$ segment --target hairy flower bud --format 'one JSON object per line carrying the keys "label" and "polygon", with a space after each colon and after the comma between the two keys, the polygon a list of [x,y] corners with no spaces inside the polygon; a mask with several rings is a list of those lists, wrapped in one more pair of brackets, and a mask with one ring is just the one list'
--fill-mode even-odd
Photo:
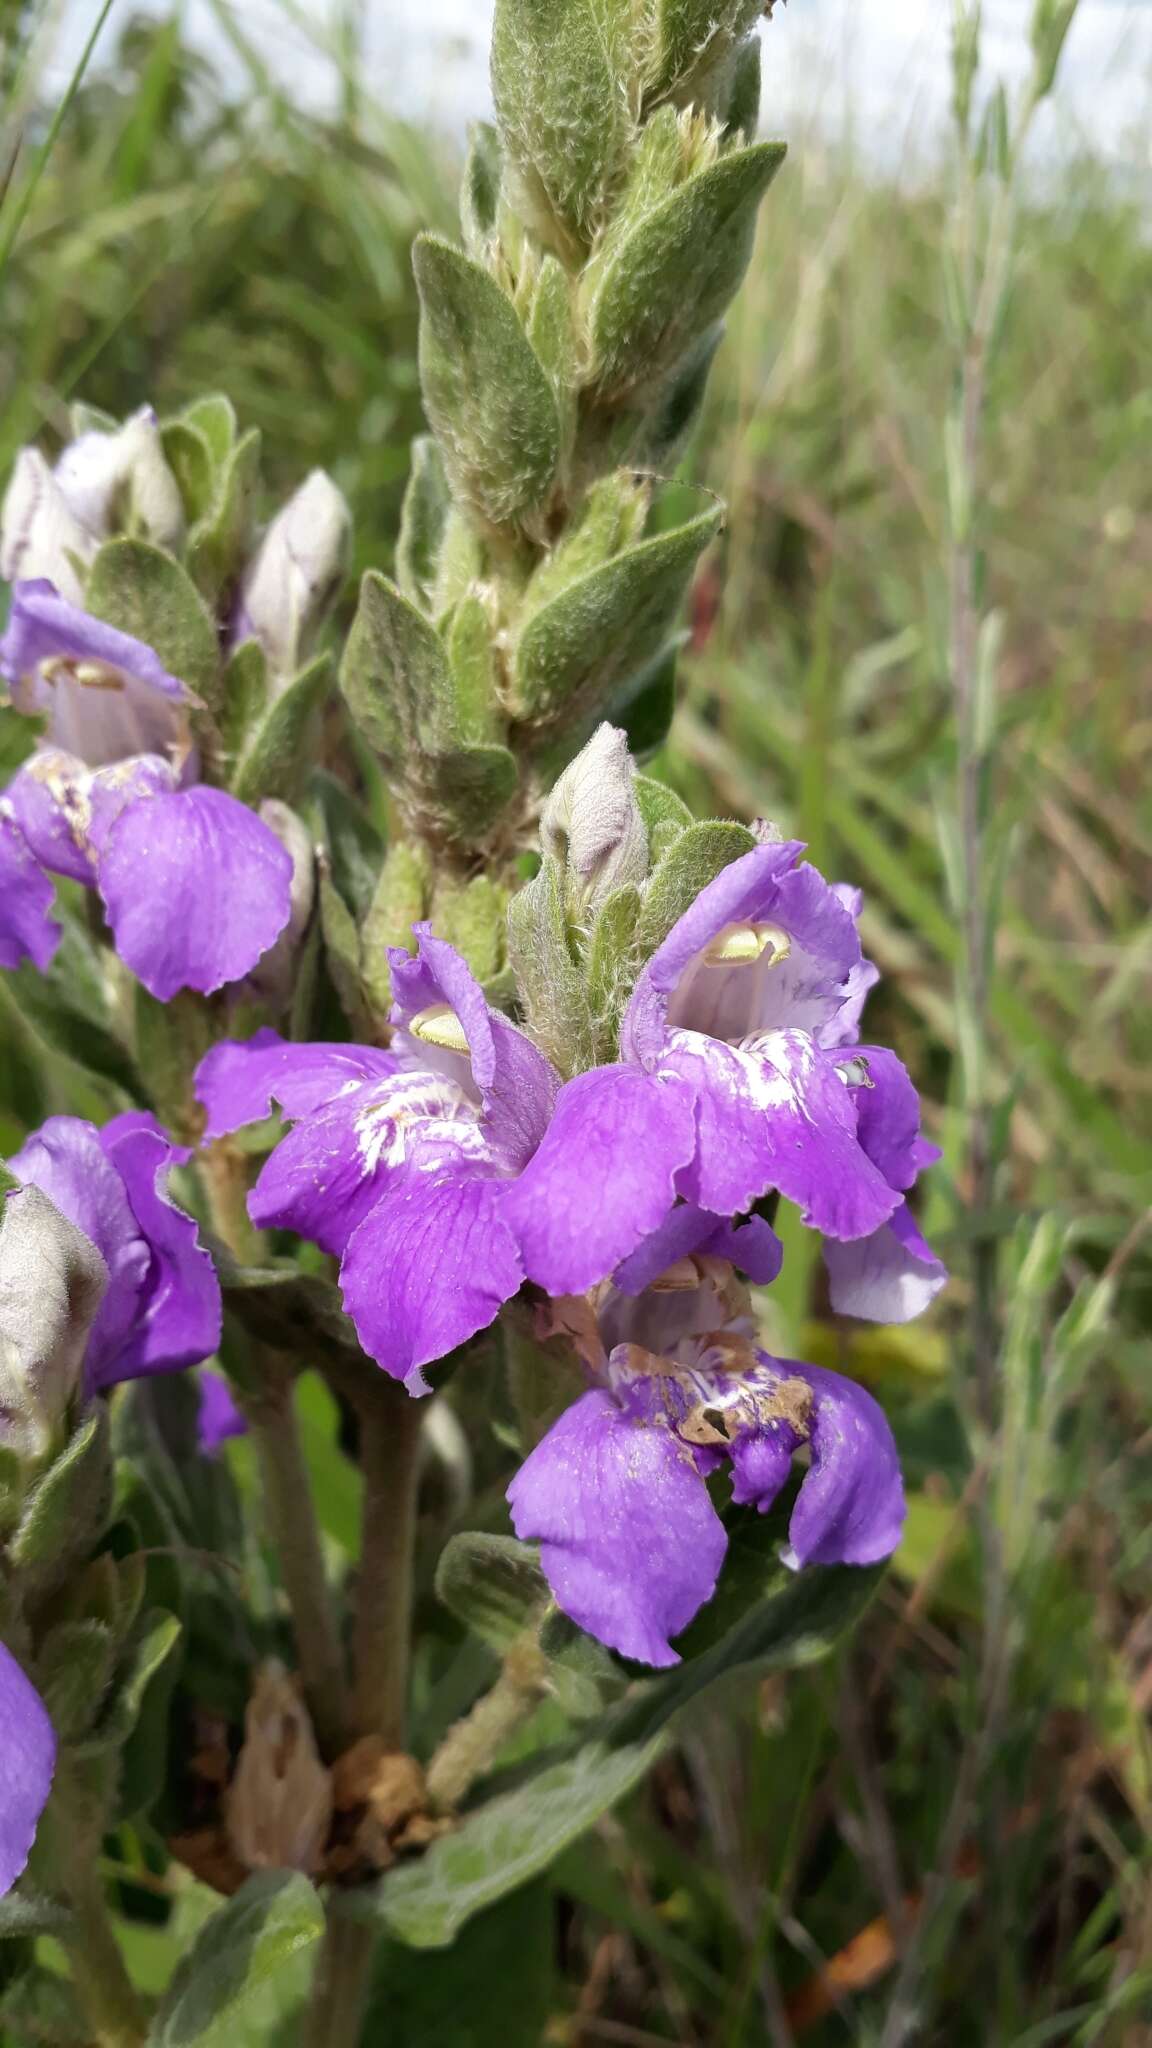
{"label": "hairy flower bud", "polygon": [[65,1218],[40,1189],[30,1186],[8,1194],[2,1206],[0,1225],[0,1443],[29,1462],[42,1460],[53,1448],[72,1398],[80,1388],[87,1340],[108,1286],[108,1268],[90,1239]]}
{"label": "hairy flower bud", "polygon": [[68,602],[82,605],[84,593],[83,571],[96,553],[97,539],[77,516],[53,472],[39,451],[29,446],[19,453],[0,513],[0,575],[8,581],[47,579]]}
{"label": "hairy flower bud", "polygon": [[274,677],[286,682],[296,673],[306,655],[309,642],[336,593],[345,571],[351,518],[344,497],[324,471],[314,470],[271,522],[244,579],[241,594],[241,633],[254,635],[265,648]]}
{"label": "hairy flower bud", "polygon": [[562,774],[545,805],[541,821],[542,845],[566,869],[565,899],[571,915],[581,918],[595,912],[616,889],[643,881],[648,869],[648,835],[634,789],[634,770],[625,733],[605,722]]}
{"label": "hairy flower bud", "polygon": [[94,430],[82,434],[61,453],[54,476],[74,514],[89,531],[100,538],[121,530],[141,534],[163,548],[176,549],[184,536],[184,511],[180,490],[164,456],[158,422],[151,407],[143,407],[114,432]]}

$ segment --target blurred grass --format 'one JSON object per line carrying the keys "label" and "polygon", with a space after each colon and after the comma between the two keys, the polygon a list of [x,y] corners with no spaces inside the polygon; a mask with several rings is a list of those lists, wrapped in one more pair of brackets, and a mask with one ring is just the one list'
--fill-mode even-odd
{"label": "blurred grass", "polygon": [[[698,583],[680,715],[661,767],[698,809],[769,815],[805,835],[822,865],[865,888],[867,944],[886,972],[870,1029],[898,1045],[922,1086],[946,1160],[933,1178],[927,1220],[957,1272],[936,1314],[902,1333],[843,1331],[826,1320],[795,1230],[784,1283],[764,1305],[785,1340],[878,1386],[898,1427],[913,1497],[908,1540],[879,1601],[839,1666],[732,1691],[699,1709],[657,1782],[556,1870],[557,1977],[546,2039],[555,2044],[939,2043],[941,2048],[1152,2042],[1151,1757],[1152,1245],[1141,1234],[1152,1166],[1151,704],[1146,682],[1152,603],[1152,250],[1144,213],[1089,156],[1070,162],[1029,211],[993,409],[988,596],[1003,614],[1003,716],[997,753],[1002,909],[991,1001],[1004,1156],[994,1217],[972,1218],[962,1177],[952,988],[959,943],[945,856],[954,744],[946,655],[942,430],[953,374],[940,303],[946,179],[880,184],[854,156],[806,140],[794,146],[719,364],[694,467],[731,505],[728,534]],[[351,44],[332,120],[305,118],[277,92],[235,11],[226,80],[186,49],[176,20],[132,23],[101,51],[38,169],[53,110],[27,32],[35,10],[0,0],[7,138],[26,130],[0,215],[0,244],[28,199],[0,286],[0,467],[26,438],[63,436],[73,395],[117,413],[222,386],[265,435],[269,491],[283,493],[315,462],[331,468],[355,506],[358,562],[388,563],[411,434],[419,424],[408,242],[418,224],[452,222],[451,172],[419,135],[364,102]],[[63,1106],[107,1112],[66,1052],[80,1046],[67,1019],[50,1044],[24,977],[0,990],[0,1140]],[[969,1436],[956,1339],[973,1229],[1002,1240],[1005,1414],[995,1443]],[[312,1398],[305,1420],[328,1540],[347,1548],[352,1520],[330,1402]],[[981,1669],[991,1640],[1012,1648],[993,1741],[979,1725]],[[990,1486],[1008,1577],[989,1576],[977,1516]],[[960,1839],[945,1828],[956,1782],[972,1769]]]}

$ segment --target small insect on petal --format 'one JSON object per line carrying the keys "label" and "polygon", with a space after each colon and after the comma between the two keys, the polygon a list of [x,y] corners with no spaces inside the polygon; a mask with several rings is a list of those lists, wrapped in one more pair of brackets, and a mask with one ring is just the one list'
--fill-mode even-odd
{"label": "small insect on petal", "polygon": [[424,1043],[468,1057],[470,1049],[461,1021],[449,1004],[441,1003],[430,1007],[416,1015],[407,1027],[411,1035]]}
{"label": "small insect on petal", "polygon": [[768,923],[741,922],[729,925],[718,934],[704,951],[704,964],[711,966],[726,966],[752,964],[765,960],[765,965],[774,966],[786,960],[791,954],[791,939],[781,927]]}

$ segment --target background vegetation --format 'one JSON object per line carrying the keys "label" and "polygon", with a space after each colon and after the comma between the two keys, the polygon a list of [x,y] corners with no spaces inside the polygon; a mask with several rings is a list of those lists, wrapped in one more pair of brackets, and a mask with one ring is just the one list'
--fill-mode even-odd
{"label": "background vegetation", "polygon": [[[1152,569],[1152,250],[1143,213],[1090,158],[1067,163],[1023,209],[1017,270],[989,398],[983,602],[999,613],[1000,722],[981,773],[989,800],[996,933],[985,1041],[994,1171],[974,1188],[960,1061],[965,1020],[962,868],[953,824],[957,734],[948,652],[950,540],[945,426],[959,370],[941,259],[957,200],[952,166],[910,189],[879,182],[857,159],[802,141],[772,197],[690,467],[730,503],[729,529],[699,578],[666,772],[701,813],[767,814],[806,836],[820,864],[867,891],[867,944],[884,969],[884,1028],[921,1083],[944,1155],[926,1217],[958,1276],[932,1316],[902,1332],[849,1332],[827,1320],[800,1240],[765,1310],[779,1342],[867,1377],[898,1427],[913,1495],[908,1537],[884,1589],[847,1650],[831,1665],[710,1696],[649,1786],[533,1889],[474,1923],[449,1961],[396,1952],[369,2039],[434,2048],[678,2042],[685,2048],[921,2042],[956,2048],[1152,2042],[1152,1426],[1152,1235],[1144,1235],[1152,1154],[1150,573]],[[268,484],[280,494],[317,462],[332,470],[355,508],[357,564],[389,564],[410,436],[420,425],[408,243],[418,225],[452,226],[452,165],[361,99],[352,50],[340,114],[316,122],[284,103],[234,17],[226,79],[183,45],[176,18],[124,27],[62,109],[28,60],[30,9],[0,0],[6,108],[0,170],[0,469],[26,439],[63,437],[74,396],[121,415],[148,397],[163,411],[219,386],[264,434]],[[37,1003],[25,974],[0,982],[0,1150],[57,1107],[106,1112],[85,1073],[82,1025]],[[124,1885],[124,1938],[142,1983],[165,1980],[205,1901],[156,1843],[109,1844]],[[306,1419],[329,1542],[348,1539],[356,1477],[318,1383]],[[991,1408],[973,1400],[964,1330],[974,1268],[990,1253],[999,1371]],[[22,745],[0,711],[0,756]]]}

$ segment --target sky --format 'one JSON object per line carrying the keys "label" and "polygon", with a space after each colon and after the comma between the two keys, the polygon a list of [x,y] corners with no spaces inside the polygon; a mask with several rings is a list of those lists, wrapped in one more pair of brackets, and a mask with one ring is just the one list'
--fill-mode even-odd
{"label": "sky", "polygon": [[[785,0],[765,29],[765,125],[782,132],[803,118],[840,132],[848,120],[863,149],[892,162],[917,154],[940,128],[948,104],[948,53],[951,0]],[[454,129],[489,110],[485,55],[493,0],[360,0],[366,28],[368,86],[396,111]],[[1059,98],[1039,138],[1039,148],[1086,139],[1133,171],[1152,170],[1152,0],[1083,0],[1066,51]],[[318,59],[314,37],[323,40],[330,0],[292,0],[305,26],[292,26],[280,0],[245,0],[240,12],[246,34],[258,43],[293,95],[312,105],[333,89],[333,71]],[[984,0],[986,65],[990,75],[1017,78],[1027,62],[1026,30],[1033,0]],[[227,67],[237,60],[229,56],[210,0],[183,0],[189,32]],[[95,14],[98,0],[68,0],[60,62],[75,52]],[[126,18],[140,0],[117,0],[104,38],[113,44],[117,17]]]}

